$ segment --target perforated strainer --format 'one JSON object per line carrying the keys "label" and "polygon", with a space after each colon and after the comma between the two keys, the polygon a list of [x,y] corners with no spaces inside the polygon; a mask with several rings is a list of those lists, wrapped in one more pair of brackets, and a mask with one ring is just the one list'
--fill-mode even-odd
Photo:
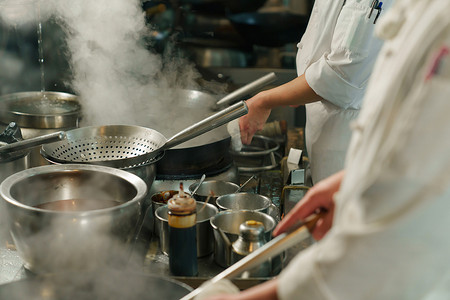
{"label": "perforated strainer", "polygon": [[162,157],[164,151],[227,123],[247,113],[248,109],[243,100],[183,130],[168,140],[162,134],[155,130],[149,128],[137,126],[123,125],[91,126],[67,131],[65,140],[59,142],[43,145],[41,149],[41,153],[47,160],[57,163],[83,163],[107,166],[124,169],[154,163]]}

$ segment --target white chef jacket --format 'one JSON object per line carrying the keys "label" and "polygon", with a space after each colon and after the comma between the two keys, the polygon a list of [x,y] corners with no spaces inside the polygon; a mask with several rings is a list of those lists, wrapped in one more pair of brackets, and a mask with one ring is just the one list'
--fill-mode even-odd
{"label": "white chef jacket", "polygon": [[335,198],[336,208],[333,227],[324,239],[299,254],[279,276],[278,295],[280,299],[366,299],[393,299],[398,300],[427,299],[450,299],[450,116],[450,55],[442,54],[450,49],[450,0],[397,0],[394,6],[377,28],[383,36],[390,39],[386,41],[373,71],[360,115],[354,125],[353,134],[346,162],[346,174],[339,191]]}
{"label": "white chef jacket", "polygon": [[[312,177],[314,183],[342,169],[351,134],[349,126],[351,120],[357,118],[367,83],[377,55],[382,45],[382,41],[373,35],[376,11],[372,14],[371,19],[367,18],[372,0],[316,0],[312,11],[307,29],[298,45],[297,60],[297,75],[305,74],[306,80],[315,93],[327,100],[306,104],[306,126],[305,131],[306,145],[310,162]],[[382,6],[384,10],[388,9],[393,0],[385,0]]]}

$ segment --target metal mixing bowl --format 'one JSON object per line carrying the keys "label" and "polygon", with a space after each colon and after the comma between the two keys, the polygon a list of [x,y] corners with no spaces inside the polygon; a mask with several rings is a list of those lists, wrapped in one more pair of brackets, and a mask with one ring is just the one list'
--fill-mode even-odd
{"label": "metal mixing bowl", "polygon": [[54,272],[64,270],[89,270],[105,264],[121,263],[126,259],[141,221],[142,202],[147,192],[147,187],[144,181],[137,176],[125,171],[102,166],[71,164],[36,167],[19,172],[6,178],[0,186],[0,197],[4,200],[5,212],[12,237],[18,252],[24,262],[26,268],[36,273]]}

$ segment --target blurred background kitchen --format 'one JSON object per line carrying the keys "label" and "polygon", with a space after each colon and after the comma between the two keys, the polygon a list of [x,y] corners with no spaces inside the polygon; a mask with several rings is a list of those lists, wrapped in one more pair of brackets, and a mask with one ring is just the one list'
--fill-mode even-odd
{"label": "blurred background kitchen", "polygon": [[[196,88],[221,96],[270,72],[275,71],[278,80],[273,85],[286,82],[296,76],[295,65],[296,45],[305,30],[313,0],[189,0],[155,1],[142,1],[141,7],[148,31],[141,35],[142,41],[149,52],[157,54],[161,58],[166,69],[175,69],[191,67],[198,73],[195,81],[199,84]],[[71,50],[67,38],[70,33],[70,23],[65,17],[54,13],[47,17],[46,0],[38,9],[32,1],[5,1],[2,6],[3,13],[0,31],[0,95],[17,92],[46,90],[77,94],[77,89],[73,83],[74,69],[70,62]],[[287,120],[289,126],[302,126],[304,122],[303,107],[296,110],[288,109],[274,112],[274,119],[281,118]],[[99,9],[102,18],[116,18],[107,8],[95,4],[94,8]],[[134,60],[133,53],[128,53],[128,59]],[[179,65],[175,67],[170,65],[175,62]]]}

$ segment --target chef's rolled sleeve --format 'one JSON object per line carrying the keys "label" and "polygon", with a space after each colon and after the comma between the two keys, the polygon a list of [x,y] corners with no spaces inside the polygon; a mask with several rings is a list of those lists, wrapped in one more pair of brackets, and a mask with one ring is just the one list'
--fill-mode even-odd
{"label": "chef's rolled sleeve", "polygon": [[330,62],[327,58],[323,57],[320,60],[312,64],[305,72],[305,78],[311,88],[320,96],[324,99],[341,108],[346,109],[350,108],[359,109],[361,104],[361,100],[364,94],[366,85],[367,77],[365,78],[363,82],[351,82],[353,75],[347,74],[347,79],[342,75],[338,73],[336,69],[332,67],[333,62]]}
{"label": "chef's rolled sleeve", "polygon": [[[382,41],[374,36],[374,16],[368,18],[371,0],[350,0],[343,6],[337,19],[331,42],[330,49],[324,53],[321,57],[310,65],[305,71],[305,78],[312,89],[320,96],[324,99],[343,109],[359,109],[370,76],[375,62],[383,43]],[[390,2],[385,4],[386,9],[390,6]]]}

